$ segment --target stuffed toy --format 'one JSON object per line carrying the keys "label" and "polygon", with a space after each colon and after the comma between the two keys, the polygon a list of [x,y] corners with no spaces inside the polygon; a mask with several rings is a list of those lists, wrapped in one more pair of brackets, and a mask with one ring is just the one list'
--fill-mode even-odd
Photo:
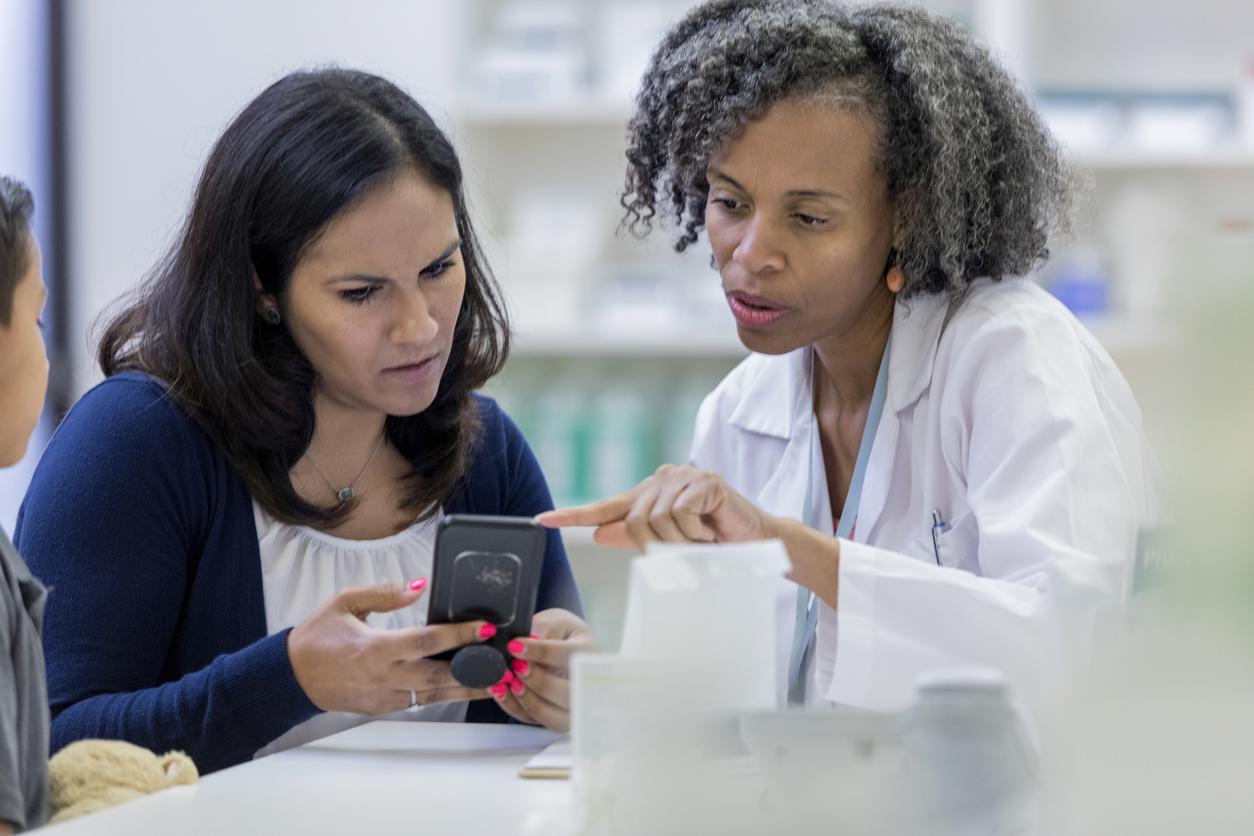
{"label": "stuffed toy", "polygon": [[50,759],[49,770],[52,822],[58,822],[96,811],[176,785],[194,783],[199,777],[193,761],[181,752],[171,752],[159,757],[148,750],[123,741],[105,740],[83,740],[68,745]]}

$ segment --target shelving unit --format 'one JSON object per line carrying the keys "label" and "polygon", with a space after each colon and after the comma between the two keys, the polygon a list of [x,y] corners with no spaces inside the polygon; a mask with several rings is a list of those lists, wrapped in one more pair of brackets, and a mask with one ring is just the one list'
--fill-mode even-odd
{"label": "shelving unit", "polygon": [[1070,154],[1071,161],[1082,169],[1097,173],[1107,172],[1172,171],[1199,172],[1234,172],[1254,173],[1254,150],[1238,147],[1221,147],[1216,149],[1168,150],[1113,149],[1105,151],[1086,151]]}
{"label": "shelving unit", "polygon": [[555,129],[573,126],[625,126],[630,116],[630,102],[625,99],[589,94],[577,97],[535,101],[503,100],[478,97],[465,98],[458,107],[454,117],[464,126],[480,129],[498,129],[516,127]]}
{"label": "shelving unit", "polygon": [[556,331],[527,333],[525,322],[516,334],[515,357],[557,359],[580,355],[590,359],[611,357],[740,359],[749,352],[737,338],[734,331],[718,332],[700,330],[678,333],[673,329],[654,331],[608,331],[577,327]]}

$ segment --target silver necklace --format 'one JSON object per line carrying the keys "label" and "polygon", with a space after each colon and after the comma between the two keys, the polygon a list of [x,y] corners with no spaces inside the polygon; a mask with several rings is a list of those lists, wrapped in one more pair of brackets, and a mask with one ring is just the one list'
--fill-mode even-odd
{"label": "silver necklace", "polygon": [[355,478],[348,485],[339,488],[324,474],[310,455],[306,453],[306,459],[342,503],[347,503],[356,496],[356,486],[373,461],[382,445],[387,429],[381,432],[378,440],[370,456]]}

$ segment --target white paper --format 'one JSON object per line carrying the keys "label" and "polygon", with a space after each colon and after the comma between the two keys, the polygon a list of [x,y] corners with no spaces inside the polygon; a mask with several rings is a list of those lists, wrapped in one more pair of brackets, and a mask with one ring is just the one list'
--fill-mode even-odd
{"label": "white paper", "polygon": [[573,753],[570,736],[563,736],[535,755],[526,763],[520,772],[521,777],[568,777],[573,767]]}

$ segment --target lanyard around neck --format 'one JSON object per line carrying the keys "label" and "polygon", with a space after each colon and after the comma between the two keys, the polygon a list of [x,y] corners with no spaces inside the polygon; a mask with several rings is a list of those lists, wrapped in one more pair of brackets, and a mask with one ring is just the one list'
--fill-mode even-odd
{"label": "lanyard around neck", "polygon": [[[885,404],[891,341],[891,334],[881,359],[852,477],[836,529],[836,537],[848,539],[856,523],[866,468]],[[813,654],[818,609],[814,593],[801,586],[798,590],[794,637],[789,667],[788,699],[790,704],[804,704],[807,675]],[[804,525],[819,531],[822,512],[817,503],[816,481],[824,471],[817,417],[812,417],[811,425],[805,497],[802,511]]]}

